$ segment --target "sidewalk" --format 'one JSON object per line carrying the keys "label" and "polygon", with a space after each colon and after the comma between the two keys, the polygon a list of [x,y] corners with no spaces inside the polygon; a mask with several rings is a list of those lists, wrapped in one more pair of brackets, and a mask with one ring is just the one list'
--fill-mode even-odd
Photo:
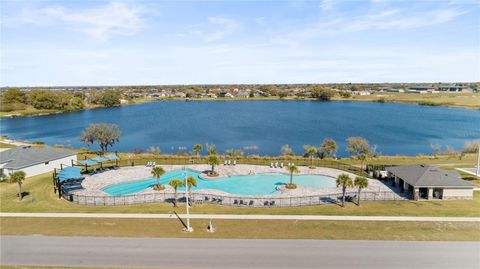
{"label": "sidewalk", "polygon": [[[402,216],[333,216],[311,215],[245,215],[223,214],[190,214],[190,219],[227,219],[250,220],[319,220],[354,221],[406,221],[439,222],[480,222],[480,217],[424,217]],[[0,213],[0,217],[23,217],[54,218],[128,218],[151,219],[169,219],[176,218],[175,214],[128,214],[106,213],[10,213],[4,212],[6,213]],[[186,214],[179,214],[180,218],[185,218]]]}

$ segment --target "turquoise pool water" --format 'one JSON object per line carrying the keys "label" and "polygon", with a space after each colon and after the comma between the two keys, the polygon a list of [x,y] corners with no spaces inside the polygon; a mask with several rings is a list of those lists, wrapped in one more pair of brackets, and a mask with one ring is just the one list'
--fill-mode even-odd
{"label": "turquoise pool water", "polygon": [[[289,182],[289,175],[280,173],[268,174],[261,174],[241,176],[235,176],[219,178],[214,180],[206,180],[199,177],[199,172],[191,170],[176,170],[165,173],[160,179],[161,184],[168,184],[169,181],[175,178],[184,178],[183,172],[187,172],[187,176],[194,176],[197,180],[197,187],[193,187],[192,190],[205,189],[211,189],[223,191],[227,193],[241,195],[265,195],[277,192],[275,187]],[[113,196],[131,195],[137,193],[153,186],[156,184],[156,179],[152,178],[111,185],[101,189],[106,193]],[[312,188],[326,188],[335,187],[335,179],[327,176],[315,175],[296,175],[293,182],[300,186]],[[184,188],[179,188],[179,191],[184,190]]]}

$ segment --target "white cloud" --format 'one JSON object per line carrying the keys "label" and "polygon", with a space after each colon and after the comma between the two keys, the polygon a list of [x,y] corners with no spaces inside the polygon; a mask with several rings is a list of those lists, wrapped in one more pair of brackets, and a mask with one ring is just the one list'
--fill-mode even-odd
{"label": "white cloud", "polygon": [[206,35],[205,37],[207,41],[214,41],[222,39],[236,31],[239,28],[239,24],[234,20],[219,16],[215,16],[217,17],[212,17],[208,18],[208,21],[212,24],[216,25],[220,27],[220,29]]}
{"label": "white cloud", "polygon": [[332,9],[334,2],[333,4],[333,0],[325,0],[321,1],[321,2],[319,6],[322,10],[328,10]]}
{"label": "white cloud", "polygon": [[35,9],[29,9],[23,10],[19,16],[15,18],[6,19],[14,23],[25,23],[48,26],[60,26],[83,32],[89,36],[99,40],[104,41],[113,35],[133,35],[141,29],[143,22],[140,15],[142,9],[137,6],[130,6],[125,3],[115,2],[111,2],[106,5],[80,10],[76,10],[68,9],[62,6],[52,6]]}

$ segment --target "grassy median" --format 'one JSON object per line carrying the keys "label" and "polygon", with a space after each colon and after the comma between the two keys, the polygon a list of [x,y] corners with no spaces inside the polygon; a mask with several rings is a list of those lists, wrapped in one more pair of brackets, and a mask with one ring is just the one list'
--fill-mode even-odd
{"label": "grassy median", "polygon": [[[202,205],[196,205],[189,211],[193,214],[281,214],[330,215],[389,216],[439,216],[462,217],[480,217],[480,192],[476,191],[474,200],[454,201],[363,201],[361,207],[349,202],[344,209],[338,205],[331,205],[309,206],[289,208],[256,208],[223,206],[206,204]],[[175,209],[171,204],[163,203],[145,204],[118,206],[93,206],[77,205],[59,198],[53,193],[51,174],[46,174],[27,179],[23,185],[23,192],[28,194],[20,201],[16,200],[18,189],[16,184],[0,183],[0,212],[47,212],[98,213],[171,213],[175,210],[181,214],[184,210],[184,206]]]}
{"label": "grassy median", "polygon": [[57,236],[101,236],[124,237],[209,238],[266,239],[320,239],[343,240],[409,240],[422,241],[426,240],[441,241],[447,240],[464,241],[480,241],[480,223],[424,222],[398,222],[376,221],[330,221],[266,220],[214,220],[213,224],[216,229],[216,233],[208,233],[206,230],[209,220],[199,219],[192,220],[191,225],[196,230],[192,233],[184,233],[180,221],[173,219],[125,219],[103,218],[27,218],[6,217],[0,218],[1,228],[0,235],[34,235]]}

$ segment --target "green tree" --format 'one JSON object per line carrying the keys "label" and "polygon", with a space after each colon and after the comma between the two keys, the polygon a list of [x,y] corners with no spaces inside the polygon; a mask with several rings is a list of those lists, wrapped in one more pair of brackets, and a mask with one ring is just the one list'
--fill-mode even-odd
{"label": "green tree", "polygon": [[235,150],[234,152],[234,156],[238,157],[242,157],[244,154],[245,153],[241,150]]}
{"label": "green tree", "polygon": [[335,140],[327,138],[328,139],[324,139],[320,147],[319,151],[322,158],[329,157],[335,157],[337,150],[337,145],[335,141]]}
{"label": "green tree", "polygon": [[363,169],[363,165],[367,158],[367,155],[363,153],[357,155],[357,159],[360,160],[360,168]]}
{"label": "green tree", "polygon": [[225,152],[226,156],[233,157],[234,153],[234,150],[232,149],[227,149]]}
{"label": "green tree", "polygon": [[367,155],[371,154],[371,150],[372,151],[368,142],[365,138],[359,137],[348,137],[346,140],[348,145],[347,146],[347,150],[352,156],[356,156],[360,154],[364,154]]}
{"label": "green tree", "polygon": [[200,152],[203,150],[203,146],[200,144],[195,144],[193,147],[193,151],[197,156],[198,157],[200,156]]}
{"label": "green tree", "polygon": [[35,108],[38,109],[58,109],[59,105],[58,104],[58,100],[57,96],[53,91],[47,90],[34,90],[30,92],[31,105]]}
{"label": "green tree", "polygon": [[322,101],[329,101],[334,97],[335,93],[335,92],[330,89],[322,87],[315,87],[310,91],[312,97]]}
{"label": "green tree", "polygon": [[342,207],[346,206],[345,205],[345,201],[346,191],[347,187],[352,187],[353,185],[353,184],[352,180],[348,174],[340,174],[337,179],[336,182],[337,187],[342,186]]}
{"label": "green tree", "polygon": [[292,185],[293,183],[293,174],[296,173],[300,173],[300,171],[298,167],[294,165],[290,165],[292,166],[287,166],[286,168],[290,175],[290,183],[288,184]]}
{"label": "green tree", "polygon": [[213,155],[209,155],[207,159],[207,164],[211,165],[212,169],[211,167],[211,172],[213,173],[215,172],[214,169],[216,165],[219,165],[220,161],[218,157],[219,156]]}
{"label": "green tree", "polygon": [[[192,176],[188,176],[186,179],[186,183],[185,185],[185,181],[183,185],[186,187],[188,186],[188,193],[190,199],[191,197],[191,188],[194,187],[192,186],[197,187],[197,183],[196,179]],[[192,201],[191,198],[190,201]]]}
{"label": "green tree", "polygon": [[80,141],[86,143],[84,144],[90,145],[94,143],[98,143],[102,151],[105,152],[109,146],[113,146],[117,142],[119,142],[121,132],[117,124],[111,124],[101,123],[99,124],[92,124],[87,127],[82,133],[79,138]]}
{"label": "green tree", "polygon": [[313,167],[313,164],[314,156],[318,154],[318,152],[317,148],[314,147],[309,145],[306,145],[304,146],[305,150],[305,155],[311,159],[311,167]]}
{"label": "green tree", "polygon": [[121,104],[120,99],[121,96],[119,91],[113,90],[105,90],[102,94],[101,96],[100,103],[101,104],[106,107],[108,107],[117,106]]}
{"label": "green tree", "polygon": [[358,207],[360,204],[360,198],[361,190],[368,187],[368,179],[364,177],[356,176],[354,182],[354,186],[358,187],[357,204]]}
{"label": "green tree", "polygon": [[68,105],[70,111],[71,110],[76,111],[76,110],[80,110],[84,109],[85,106],[83,100],[81,98],[77,97],[72,97],[74,98],[71,98]]}
{"label": "green tree", "polygon": [[169,185],[174,188],[175,192],[174,194],[175,200],[175,202],[174,207],[177,207],[178,200],[177,195],[177,190],[178,188],[183,186],[183,183],[181,179],[175,178],[169,182]]}
{"label": "green tree", "polygon": [[19,184],[18,185],[19,192],[18,195],[18,199],[21,200],[22,200],[22,184],[26,177],[26,173],[23,171],[17,171],[13,173],[9,176],[9,178],[10,182]]}
{"label": "green tree", "polygon": [[160,182],[160,178],[164,173],[165,175],[165,170],[163,168],[159,166],[156,166],[152,168],[151,172],[152,176],[154,176],[156,178],[157,182],[157,185],[160,189],[161,185]]}
{"label": "green tree", "polygon": [[217,155],[217,148],[216,150],[215,146],[211,145],[207,145],[207,151],[208,155]]}
{"label": "green tree", "polygon": [[19,103],[26,104],[27,100],[27,96],[25,92],[19,89],[15,88],[13,88],[6,90],[1,97],[2,103],[9,103],[7,104],[15,103]]}

